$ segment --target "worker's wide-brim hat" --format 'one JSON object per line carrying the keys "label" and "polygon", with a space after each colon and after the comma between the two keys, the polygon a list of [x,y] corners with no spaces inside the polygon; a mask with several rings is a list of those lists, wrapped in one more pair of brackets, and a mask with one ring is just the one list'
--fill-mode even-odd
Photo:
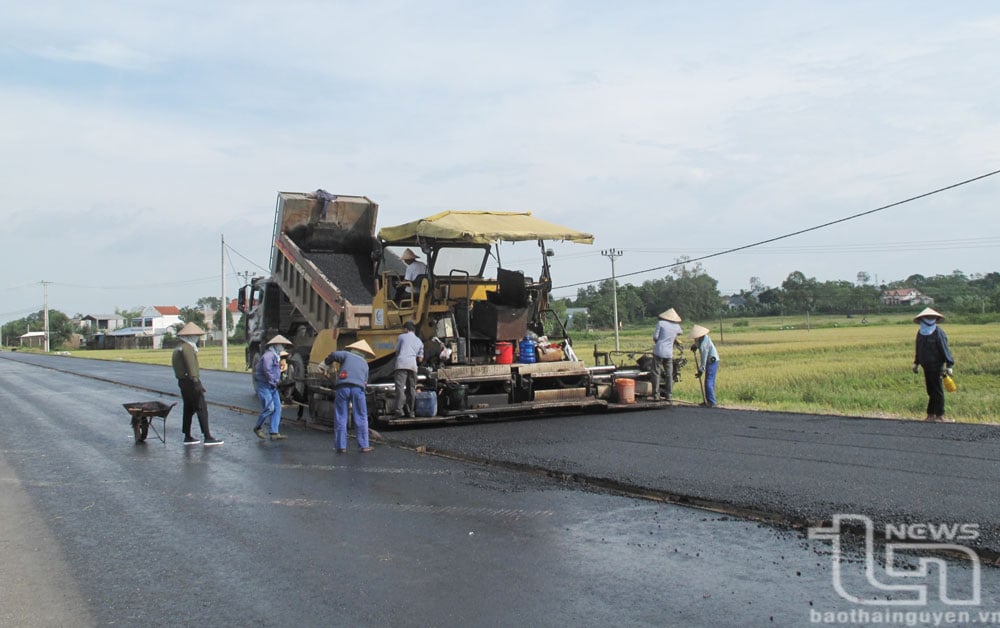
{"label": "worker's wide-brim hat", "polygon": [[406,261],[412,261],[420,258],[410,249],[406,248],[401,256],[401,260]]}
{"label": "worker's wide-brim hat", "polygon": [[202,330],[196,323],[190,322],[185,325],[177,332],[177,336],[200,336],[205,335],[206,331]]}
{"label": "worker's wide-brim hat", "polygon": [[267,345],[279,344],[286,345],[291,345],[292,342],[280,334],[275,336],[268,341]]}
{"label": "worker's wide-brim hat", "polygon": [[679,323],[683,321],[674,308],[671,308],[663,312],[658,315],[658,318],[668,321]]}
{"label": "worker's wide-brim hat", "polygon": [[938,319],[939,321],[943,321],[945,317],[941,314],[931,308],[927,307],[917,315],[914,317],[913,322],[919,322],[920,318],[932,317]]}
{"label": "worker's wide-brim hat", "polygon": [[366,340],[363,339],[346,346],[346,349],[351,350],[351,349],[359,351],[365,353],[374,359],[375,354]]}
{"label": "worker's wide-brim hat", "polygon": [[283,350],[279,353],[279,357],[283,358],[287,358],[289,356],[289,352],[284,350]]}
{"label": "worker's wide-brim hat", "polygon": [[698,339],[708,334],[711,331],[707,328],[699,325],[694,325],[690,333],[690,338],[694,339]]}

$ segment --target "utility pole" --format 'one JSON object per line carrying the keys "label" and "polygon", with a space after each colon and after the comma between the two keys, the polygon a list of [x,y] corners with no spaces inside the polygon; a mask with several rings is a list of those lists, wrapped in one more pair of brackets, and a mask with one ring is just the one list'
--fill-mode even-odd
{"label": "utility pole", "polygon": [[48,293],[47,291],[48,285],[52,282],[43,281],[39,282],[43,285],[43,316],[45,352],[50,352],[50,337],[49,322],[48,299]]}
{"label": "utility pole", "polygon": [[617,287],[615,271],[615,259],[624,253],[618,249],[605,249],[600,253],[610,259],[612,272],[613,304],[614,325],[615,335],[615,350],[620,351],[619,328],[618,303],[617,296]]}
{"label": "utility pole", "polygon": [[222,367],[225,371],[228,366],[228,344],[227,340],[228,332],[227,318],[228,310],[228,306],[226,296],[226,285],[225,246],[224,235],[220,235],[221,239],[221,268],[222,272],[221,289],[222,294],[220,302],[220,325],[222,333]]}

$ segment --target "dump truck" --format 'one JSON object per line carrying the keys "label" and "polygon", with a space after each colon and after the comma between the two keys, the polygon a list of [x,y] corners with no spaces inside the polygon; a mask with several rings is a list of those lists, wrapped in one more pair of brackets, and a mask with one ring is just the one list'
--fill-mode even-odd
{"label": "dump truck", "polygon": [[[369,419],[378,426],[538,415],[569,411],[614,409],[653,397],[645,372],[606,364],[589,367],[577,357],[564,324],[548,304],[552,285],[547,240],[592,244],[593,235],[550,223],[527,212],[448,211],[376,232],[378,205],[365,196],[335,195],[319,189],[313,193],[279,192],[276,204],[269,277],[256,277],[240,291],[238,301],[247,336],[247,368],[254,368],[268,340],[279,333],[292,341],[284,389],[288,401],[308,408],[311,421],[328,425],[333,419],[333,386],[317,367],[329,353],[364,338],[373,349],[367,395]],[[395,416],[394,364],[396,339],[410,320],[424,344],[424,359],[419,370],[416,417]],[[537,242],[540,264],[537,279],[502,264],[500,243]],[[407,279],[402,254],[408,250],[425,260],[426,273]],[[627,382],[634,382],[628,399],[622,396]]]}

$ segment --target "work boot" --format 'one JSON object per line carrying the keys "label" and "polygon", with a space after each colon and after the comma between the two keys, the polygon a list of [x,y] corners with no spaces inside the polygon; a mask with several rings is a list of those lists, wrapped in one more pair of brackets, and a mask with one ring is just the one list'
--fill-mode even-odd
{"label": "work boot", "polygon": [[260,439],[262,440],[266,440],[266,436],[265,433],[261,427],[256,427],[253,431],[256,436]]}
{"label": "work boot", "polygon": [[277,440],[282,440],[287,439],[287,436],[283,434],[279,433],[271,433],[270,436],[270,440],[274,441]]}

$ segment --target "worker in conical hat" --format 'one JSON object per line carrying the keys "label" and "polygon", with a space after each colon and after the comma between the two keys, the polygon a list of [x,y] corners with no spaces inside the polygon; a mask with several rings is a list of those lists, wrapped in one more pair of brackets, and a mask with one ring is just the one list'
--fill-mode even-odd
{"label": "worker in conical hat", "polygon": [[944,316],[928,307],[918,314],[913,320],[920,325],[916,339],[915,357],[912,369],[915,374],[922,366],[924,373],[925,387],[928,397],[926,421],[944,422],[945,403],[944,376],[951,376],[954,361],[948,345],[948,340],[944,330],[937,325],[944,320]]}
{"label": "worker in conical hat", "polygon": [[930,318],[934,319],[938,322],[944,321],[944,316],[930,307],[927,307],[914,317],[913,320],[914,323],[919,323],[921,318]]}
{"label": "worker in conical hat", "polygon": [[377,357],[365,339],[361,339],[340,350],[331,352],[320,365],[321,370],[325,373],[334,362],[341,364],[333,376],[335,393],[334,408],[334,431],[335,447],[338,453],[347,453],[347,424],[349,403],[353,411],[357,442],[361,452],[368,453],[372,451],[369,438],[367,402],[365,394],[369,372],[367,360]]}
{"label": "worker in conical hat", "polygon": [[[407,247],[399,258],[406,264],[403,280],[406,282],[416,283],[422,276],[427,274],[427,265],[410,249]],[[409,285],[403,285],[398,287],[393,299],[398,301],[408,295],[412,295],[413,291]]]}
{"label": "worker in conical hat", "polygon": [[360,355],[369,359],[376,357],[376,355],[366,340],[362,339],[347,346],[346,349],[353,350]]}
{"label": "worker in conical hat", "polygon": [[[256,436],[263,440],[269,437],[273,441],[285,440],[287,436],[280,432],[280,424],[282,417],[282,404],[278,386],[281,380],[281,354],[293,343],[285,337],[279,334],[271,338],[266,344],[267,348],[254,368],[254,382],[258,398],[262,408],[261,412],[253,430]],[[265,435],[263,427],[266,423],[270,431]]]}
{"label": "worker in conical hat", "polygon": [[[205,388],[200,378],[198,355],[198,341],[205,333],[196,323],[188,322],[176,333],[180,341],[174,349],[171,362],[178,384],[183,402],[182,429],[186,446],[204,443],[205,446],[222,445],[223,441],[213,437],[210,431],[207,404],[205,398]],[[197,439],[191,434],[192,417],[197,414],[203,439]]]}
{"label": "worker in conical hat", "polygon": [[674,347],[677,343],[677,338],[683,333],[680,324],[681,318],[673,307],[659,314],[656,327],[653,336],[654,345],[653,352],[653,367],[651,373],[651,377],[654,399],[672,401],[672,390],[675,379],[673,364]]}
{"label": "worker in conical hat", "polygon": [[193,322],[188,322],[175,334],[179,337],[188,337],[192,336],[199,337],[205,335],[206,332]]}
{"label": "worker in conical hat", "polygon": [[700,325],[693,325],[690,335],[694,342],[690,350],[698,352],[696,378],[701,378],[704,374],[704,386],[703,390],[704,400],[703,405],[707,407],[716,407],[715,384],[719,363],[719,354],[713,342],[709,336],[710,330]]}
{"label": "worker in conical hat", "polygon": [[657,318],[664,320],[676,323],[681,323],[682,319],[681,318],[674,308],[669,308],[669,309],[659,314]]}

